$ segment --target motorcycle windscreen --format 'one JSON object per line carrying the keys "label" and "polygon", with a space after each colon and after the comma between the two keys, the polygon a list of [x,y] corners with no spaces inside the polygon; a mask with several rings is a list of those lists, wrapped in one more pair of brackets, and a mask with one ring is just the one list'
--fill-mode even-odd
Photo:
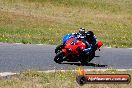
{"label": "motorcycle windscreen", "polygon": [[69,40],[72,35],[73,34],[68,34],[64,36],[63,39],[63,44],[64,44]]}

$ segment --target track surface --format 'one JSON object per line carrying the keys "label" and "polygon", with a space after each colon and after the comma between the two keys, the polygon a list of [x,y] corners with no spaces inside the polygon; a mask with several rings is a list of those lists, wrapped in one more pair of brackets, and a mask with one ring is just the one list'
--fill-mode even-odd
{"label": "track surface", "polygon": [[[58,64],[53,61],[53,59],[55,55],[54,50],[56,46],[46,45],[35,45],[25,44],[27,45],[21,44],[10,44],[0,43],[0,72],[16,72],[30,69],[41,70],[41,71],[43,70],[66,69],[74,69],[80,65],[80,63],[69,63],[65,62],[62,64]],[[132,69],[132,49],[120,48],[102,48],[100,52],[98,50],[96,53],[96,57],[86,66],[84,66],[84,68],[91,69],[97,69],[102,68],[100,69],[108,68],[113,67],[111,68],[118,69]]]}

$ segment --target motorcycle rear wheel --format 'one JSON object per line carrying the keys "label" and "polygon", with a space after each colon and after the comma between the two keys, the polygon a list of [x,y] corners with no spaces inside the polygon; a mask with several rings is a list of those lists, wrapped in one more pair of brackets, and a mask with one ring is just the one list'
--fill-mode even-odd
{"label": "motorcycle rear wheel", "polygon": [[88,63],[89,62],[95,57],[95,52],[92,52],[88,59]]}
{"label": "motorcycle rear wheel", "polygon": [[59,63],[63,62],[63,56],[64,58],[63,52],[58,52],[55,57],[54,60],[55,62],[61,64]]}
{"label": "motorcycle rear wheel", "polygon": [[84,58],[82,58],[80,62],[82,63],[80,64],[84,66],[88,64],[88,59]]}

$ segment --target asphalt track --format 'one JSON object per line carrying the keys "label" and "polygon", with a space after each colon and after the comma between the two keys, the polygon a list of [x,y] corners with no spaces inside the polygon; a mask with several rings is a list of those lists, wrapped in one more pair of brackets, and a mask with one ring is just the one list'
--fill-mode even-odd
{"label": "asphalt track", "polygon": [[[53,59],[55,55],[54,50],[56,46],[54,45],[37,45],[25,44],[27,45],[21,44],[14,44],[0,43],[0,72],[15,72],[27,70],[31,69],[34,70],[38,70],[42,71],[47,70],[68,70],[78,68],[76,67],[80,66],[80,63],[69,63],[65,62],[61,64],[59,64],[55,63]],[[132,49],[124,48],[101,48],[101,51],[97,51],[96,53],[96,57],[88,64],[85,66],[84,67],[84,68],[89,69],[104,69],[108,68],[119,69],[132,69]]]}

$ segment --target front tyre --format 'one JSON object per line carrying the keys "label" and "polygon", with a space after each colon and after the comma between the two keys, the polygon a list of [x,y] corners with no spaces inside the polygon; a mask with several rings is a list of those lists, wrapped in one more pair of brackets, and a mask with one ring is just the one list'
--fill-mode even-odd
{"label": "front tyre", "polygon": [[60,53],[57,53],[54,59],[55,62],[61,64],[59,63],[63,62],[63,56],[64,58],[63,52],[58,52]]}

